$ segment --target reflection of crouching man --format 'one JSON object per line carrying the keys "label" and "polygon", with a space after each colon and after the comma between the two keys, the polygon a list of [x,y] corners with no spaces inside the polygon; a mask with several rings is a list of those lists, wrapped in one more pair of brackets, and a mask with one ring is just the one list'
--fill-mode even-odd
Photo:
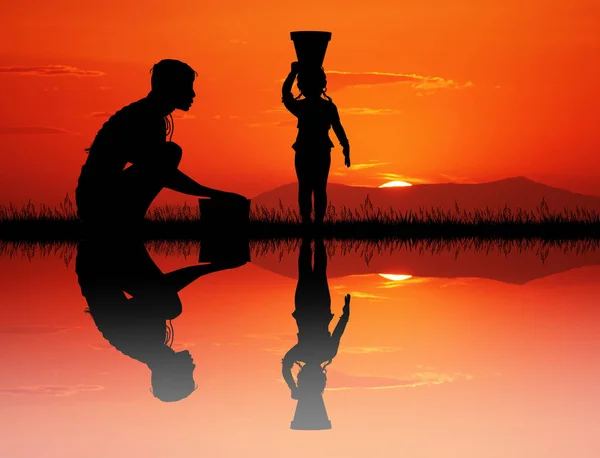
{"label": "reflection of crouching man", "polygon": [[172,113],[176,108],[188,112],[195,96],[193,85],[197,73],[185,63],[175,60],[163,60],[152,67],[151,90],[146,97],[126,106],[114,114],[101,128],[88,151],[89,155],[81,171],[76,192],[76,200],[79,217],[86,222],[128,223],[141,221],[152,202],[164,187],[186,194],[199,197],[246,199],[240,195],[212,189],[199,184],[178,169],[183,150],[175,143],[170,141],[174,127]]}

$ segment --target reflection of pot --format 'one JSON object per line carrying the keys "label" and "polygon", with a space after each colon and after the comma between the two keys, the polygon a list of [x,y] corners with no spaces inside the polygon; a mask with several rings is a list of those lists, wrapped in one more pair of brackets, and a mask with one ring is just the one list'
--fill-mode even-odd
{"label": "reflection of pot", "polygon": [[201,228],[202,234],[200,247],[199,262],[210,262],[225,261],[234,262],[239,261],[250,262],[250,253],[247,233],[249,224],[250,200],[242,201],[227,199],[199,199]]}
{"label": "reflection of pot", "polygon": [[331,429],[331,423],[328,417],[326,409],[322,395],[316,395],[304,398],[300,398],[298,401],[293,421],[291,423],[291,429],[296,430],[326,430]]}
{"label": "reflection of pot", "polygon": [[299,64],[303,66],[313,66],[322,67],[328,44],[331,38],[331,32],[317,31],[296,31],[290,33],[291,39],[294,43],[296,53]]}

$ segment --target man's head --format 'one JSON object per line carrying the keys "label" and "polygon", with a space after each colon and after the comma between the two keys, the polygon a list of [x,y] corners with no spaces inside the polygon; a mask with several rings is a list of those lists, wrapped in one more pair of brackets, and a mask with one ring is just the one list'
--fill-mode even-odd
{"label": "man's head", "polygon": [[163,59],[152,67],[150,71],[152,75],[151,80],[152,93],[160,98],[160,100],[170,108],[188,111],[196,94],[193,89],[193,83],[197,73],[187,64],[178,60],[170,59]]}
{"label": "man's head", "polygon": [[196,388],[193,376],[195,365],[189,351],[185,351],[174,353],[172,357],[153,367],[151,377],[152,391],[155,397],[164,402],[172,402],[181,400],[189,396]]}

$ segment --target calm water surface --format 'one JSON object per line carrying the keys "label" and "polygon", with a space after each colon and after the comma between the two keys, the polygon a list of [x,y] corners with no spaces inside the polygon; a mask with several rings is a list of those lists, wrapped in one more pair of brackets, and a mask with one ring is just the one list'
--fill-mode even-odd
{"label": "calm water surface", "polygon": [[[303,457],[581,457],[598,457],[600,412],[600,249],[581,244],[560,246],[463,244],[369,245],[352,242],[299,242],[252,244],[249,263],[240,265],[226,256],[208,264],[199,264],[199,246],[193,243],[153,244],[30,246],[2,245],[0,307],[1,401],[0,442],[3,457]],[[347,324],[342,316],[347,294],[351,296]],[[304,432],[293,428],[329,428]],[[293,392],[283,375],[292,383],[300,386]]]}

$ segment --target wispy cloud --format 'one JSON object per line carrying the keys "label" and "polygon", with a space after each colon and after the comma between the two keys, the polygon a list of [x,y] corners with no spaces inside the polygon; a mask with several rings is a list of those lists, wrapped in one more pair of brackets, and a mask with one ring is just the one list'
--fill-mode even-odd
{"label": "wispy cloud", "polygon": [[0,127],[0,135],[67,135],[79,135],[79,134],[62,128],[43,126],[8,126],[4,127]]}
{"label": "wispy cloud", "polygon": [[92,118],[108,118],[114,114],[114,113],[103,111],[97,111],[89,114],[87,117]]}
{"label": "wispy cloud", "polygon": [[372,300],[389,299],[389,297],[376,295],[374,294],[356,291],[352,291],[349,293],[352,297],[357,298],[368,299]]}
{"label": "wispy cloud", "polygon": [[352,168],[355,170],[359,170],[371,168],[381,167],[383,166],[393,164],[390,162],[371,161],[364,163],[352,164]]}
{"label": "wispy cloud", "polygon": [[328,379],[327,390],[372,389],[414,388],[419,387],[437,385],[459,381],[473,379],[472,375],[459,372],[451,374],[430,371],[416,372],[408,379],[402,379],[371,376],[355,376],[331,370],[328,373]]}
{"label": "wispy cloud", "polygon": [[[173,114],[173,118],[179,120],[195,119],[196,117],[195,115],[184,112],[175,112],[175,114]],[[217,116],[221,117],[218,115],[217,115]]]}
{"label": "wispy cloud", "polygon": [[435,76],[425,76],[414,74],[375,72],[355,72],[327,71],[328,86],[333,90],[340,90],[347,87],[368,87],[376,85],[389,84],[406,84],[415,89],[421,91],[428,91],[444,89],[461,89],[468,88],[473,86],[473,82],[459,83],[453,80]]}
{"label": "wispy cloud", "polygon": [[0,387],[0,395],[16,396],[27,395],[37,395],[54,396],[59,397],[73,395],[88,392],[99,391],[104,389],[104,387],[99,385],[82,385],[68,386],[46,385],[41,385],[37,386],[22,386],[10,388],[11,387]]}
{"label": "wispy cloud", "polygon": [[353,108],[343,108],[339,109],[340,114],[349,115],[392,115],[401,113],[401,111],[396,109],[380,108],[355,107]]}
{"label": "wispy cloud", "polygon": [[259,127],[296,127],[297,123],[297,121],[291,120],[284,120],[284,121],[262,122],[256,122],[248,124],[248,127],[256,128]]}
{"label": "wispy cloud", "polygon": [[[374,160],[363,163],[352,163],[352,171],[381,167],[393,164],[390,162],[385,162]],[[336,168],[336,170],[332,172],[332,176],[345,176],[348,174],[348,170],[345,166],[341,166]]]}
{"label": "wispy cloud", "polygon": [[230,39],[229,42],[233,44],[236,44],[243,45],[247,44],[247,41],[240,39]]}
{"label": "wispy cloud", "polygon": [[373,346],[375,347],[344,347],[339,349],[339,353],[356,354],[384,353],[389,353],[402,351],[402,347]]}
{"label": "wispy cloud", "polygon": [[380,172],[376,174],[379,177],[391,181],[403,181],[408,182],[413,184],[415,183],[420,184],[429,183],[430,181],[420,178],[408,176],[400,174],[391,173],[385,172]]}
{"label": "wispy cloud", "polygon": [[74,76],[78,77],[95,76],[101,76],[106,74],[104,72],[96,70],[85,70],[73,66],[63,65],[45,65],[43,66],[14,66],[0,67],[0,73],[7,73],[28,75],[41,76]]}
{"label": "wispy cloud", "polygon": [[0,326],[0,334],[27,335],[40,335],[60,333],[69,331],[74,329],[78,329],[78,327],[56,326],[49,325],[45,326],[24,325],[22,326]]}

